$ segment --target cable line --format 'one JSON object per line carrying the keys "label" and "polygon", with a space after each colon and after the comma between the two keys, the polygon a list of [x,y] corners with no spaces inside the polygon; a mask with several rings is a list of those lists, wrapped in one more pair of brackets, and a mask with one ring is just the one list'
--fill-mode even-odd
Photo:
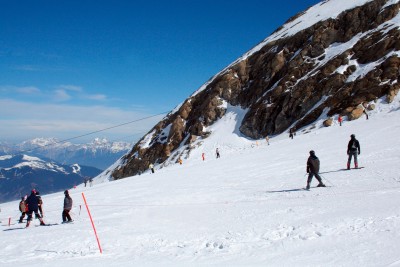
{"label": "cable line", "polygon": [[166,111],[154,115],[138,119],[124,123],[120,124],[94,131],[88,133],[73,137],[69,138],[54,142],[54,143],[43,145],[45,146],[38,146],[35,148],[29,150],[21,151],[20,152],[20,153],[27,152],[31,152],[41,148],[43,148],[57,144],[64,143],[68,141],[76,139],[90,135],[108,130],[115,128],[116,128],[130,124],[136,122],[144,120],[155,117],[160,115],[169,113],[171,111]]}

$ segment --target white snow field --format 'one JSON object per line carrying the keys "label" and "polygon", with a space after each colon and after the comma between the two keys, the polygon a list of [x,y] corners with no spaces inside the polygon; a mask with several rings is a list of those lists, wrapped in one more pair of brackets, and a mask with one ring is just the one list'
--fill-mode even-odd
{"label": "white snow field", "polygon": [[[237,127],[242,115],[239,108],[229,107],[229,112],[213,127],[214,133],[181,165],[177,164],[156,170],[156,174],[146,174],[108,183],[98,177],[92,187],[69,189],[75,205],[72,211],[74,223],[41,227],[36,219],[27,230],[23,224],[18,224],[18,201],[1,204],[0,251],[0,266],[55,266],[59,267],[82,266],[308,266],[400,266],[400,175],[399,171],[400,155],[400,96],[391,105],[378,101],[376,110],[370,112],[369,121],[364,118],[327,128],[320,127],[322,117],[314,129],[302,129],[291,141],[286,133],[272,138],[269,146],[262,140],[249,140],[237,135]],[[312,188],[308,191],[302,189],[306,184],[306,161],[312,148],[321,160],[321,173],[327,188]],[[60,223],[64,194],[43,195],[46,224]],[[346,150],[349,137],[354,132],[361,145],[360,165],[363,169],[343,171],[347,160]],[[82,197],[83,191],[88,201],[103,251],[101,255]],[[216,147],[220,148],[221,158],[216,160],[214,153]],[[201,160],[202,152],[206,153],[206,161]],[[12,225],[8,226],[9,216]]]}

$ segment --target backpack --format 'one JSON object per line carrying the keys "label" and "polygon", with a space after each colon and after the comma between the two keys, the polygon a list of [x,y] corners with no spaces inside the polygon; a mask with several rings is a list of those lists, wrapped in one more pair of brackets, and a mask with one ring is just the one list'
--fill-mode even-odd
{"label": "backpack", "polygon": [[351,147],[352,150],[356,150],[357,149],[356,142],[355,140],[354,140]]}

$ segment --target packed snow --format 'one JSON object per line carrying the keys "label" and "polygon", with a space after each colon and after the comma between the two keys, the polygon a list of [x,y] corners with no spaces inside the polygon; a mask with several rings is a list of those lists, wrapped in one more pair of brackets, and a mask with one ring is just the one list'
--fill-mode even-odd
{"label": "packed snow", "polygon": [[[4,267],[19,266],[47,266],[68,267],[72,265],[89,266],[225,266],[400,266],[398,247],[400,243],[400,177],[398,166],[400,158],[400,143],[397,132],[400,128],[400,96],[390,105],[379,99],[368,120],[364,118],[326,128],[319,127],[320,122],[298,131],[293,140],[285,133],[271,138],[268,146],[264,140],[251,140],[241,136],[237,129],[244,113],[240,108],[229,106],[226,115],[209,130],[213,133],[201,143],[182,165],[176,164],[137,176],[112,182],[105,182],[101,179],[95,180],[92,187],[81,185],[69,191],[75,203],[72,212],[74,224],[60,224],[64,194],[43,195],[45,222],[53,226],[40,226],[37,219],[26,229],[16,222],[19,216],[18,202],[1,203],[0,265]],[[314,179],[310,192],[302,189],[306,184],[306,161],[312,148],[321,161],[321,175],[327,188],[316,188],[317,183]],[[354,132],[361,145],[360,165],[366,168],[345,171],[347,143]],[[86,197],[102,249],[101,255],[81,193]],[[215,150],[218,146],[222,158],[215,159]],[[201,158],[201,153],[206,153],[205,162]]]}

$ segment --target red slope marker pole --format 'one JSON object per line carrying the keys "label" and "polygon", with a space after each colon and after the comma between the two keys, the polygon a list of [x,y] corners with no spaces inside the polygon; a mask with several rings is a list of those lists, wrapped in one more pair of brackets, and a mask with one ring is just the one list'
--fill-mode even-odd
{"label": "red slope marker pole", "polygon": [[9,226],[10,228],[11,222],[11,217],[9,217],[8,227]]}
{"label": "red slope marker pole", "polygon": [[102,250],[98,236],[96,230],[89,208],[85,197],[83,192],[82,191],[82,196],[85,203],[86,208],[88,212],[91,222],[96,238],[100,252],[102,255]]}

